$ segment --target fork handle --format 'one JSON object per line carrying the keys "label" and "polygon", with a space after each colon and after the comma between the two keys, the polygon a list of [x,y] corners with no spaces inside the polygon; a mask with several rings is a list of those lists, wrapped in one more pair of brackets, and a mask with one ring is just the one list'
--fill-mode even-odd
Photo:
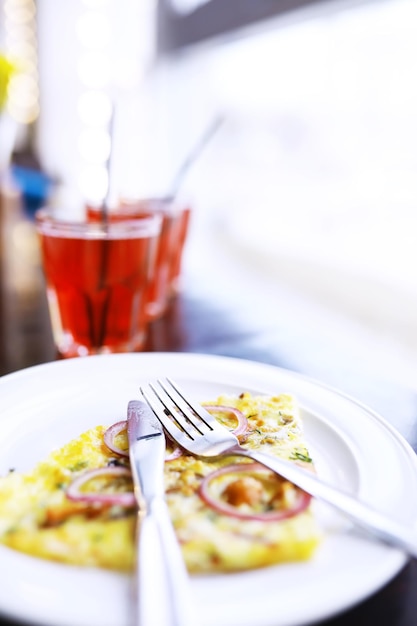
{"label": "fork handle", "polygon": [[159,497],[150,502],[146,512],[139,520],[138,543],[138,557],[139,561],[137,571],[143,574],[136,578],[136,591],[138,595],[136,626],[195,626],[196,622],[192,617],[189,607],[190,601],[188,575],[177,539],[169,517],[168,507],[163,499]]}
{"label": "fork handle", "polygon": [[318,477],[307,470],[287,461],[253,450],[247,450],[237,446],[227,451],[233,454],[247,457],[262,464],[299,487],[311,495],[331,505],[360,527],[386,543],[405,551],[409,555],[417,559],[417,531],[393,520],[352,496],[323,481]]}

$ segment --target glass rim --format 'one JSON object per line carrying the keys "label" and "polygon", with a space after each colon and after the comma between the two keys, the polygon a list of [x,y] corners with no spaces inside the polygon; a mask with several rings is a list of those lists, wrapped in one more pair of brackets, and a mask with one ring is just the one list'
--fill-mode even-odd
{"label": "glass rim", "polygon": [[41,208],[36,211],[34,216],[35,220],[35,227],[40,234],[47,235],[67,237],[76,237],[94,239],[119,238],[122,236],[128,238],[152,236],[159,236],[162,226],[162,216],[156,213],[136,217],[132,216],[127,219],[118,221],[107,220],[97,221],[89,221],[85,219],[66,219],[60,215],[56,216],[53,209]]}
{"label": "glass rim", "polygon": [[[173,215],[179,212],[182,207],[182,203],[178,202],[175,198],[167,196],[142,198],[136,198],[132,196],[121,196],[116,204],[109,207],[109,216],[117,216],[121,215],[124,219],[128,219],[131,215],[134,216],[140,213],[151,215],[160,213],[164,215]],[[87,203],[86,206],[87,211],[98,215],[103,207],[99,204]]]}

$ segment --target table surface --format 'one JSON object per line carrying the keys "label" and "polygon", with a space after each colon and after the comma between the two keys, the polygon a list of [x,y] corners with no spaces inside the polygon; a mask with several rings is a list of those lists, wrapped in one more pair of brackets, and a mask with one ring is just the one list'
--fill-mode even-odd
{"label": "table surface", "polygon": [[[372,368],[372,350],[361,338],[357,340],[362,352],[344,337],[338,324],[330,325],[312,308],[307,314],[297,299],[292,301],[285,289],[273,294],[258,291],[263,288],[260,281],[251,282],[253,276],[249,267],[244,272],[245,282],[203,254],[190,270],[184,269],[182,290],[172,301],[167,314],[150,327],[146,351],[194,352],[239,357],[284,367],[321,380],[354,396],[384,415],[409,441],[416,450],[417,405],[415,391],[401,381],[392,379],[380,368]],[[56,359],[51,333],[42,276],[37,255],[34,251],[30,221],[20,215],[11,221],[27,238],[25,251],[18,253],[10,244],[6,213],[3,207],[0,253],[1,289],[0,316],[0,375]],[[411,560],[398,575],[381,590],[355,608],[326,622],[330,626],[385,624],[392,626],[414,626],[417,622],[417,563]],[[17,623],[0,617],[0,626],[12,626]],[[271,296],[280,298],[281,306],[273,307]],[[244,271],[243,265],[238,265],[238,271]]]}

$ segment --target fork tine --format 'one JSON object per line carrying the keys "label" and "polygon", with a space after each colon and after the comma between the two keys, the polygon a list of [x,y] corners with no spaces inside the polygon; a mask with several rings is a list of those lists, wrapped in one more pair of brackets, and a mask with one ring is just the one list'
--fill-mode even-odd
{"label": "fork tine", "polygon": [[190,437],[193,438],[193,434],[203,435],[203,429],[204,425],[198,417],[194,414],[183,400],[175,394],[175,391],[165,387],[163,382],[158,378],[157,383],[159,386],[157,390],[151,382],[150,386],[155,394],[161,402],[180,428],[187,432]]}
{"label": "fork tine", "polygon": [[189,409],[208,427],[212,430],[218,425],[217,420],[202,406],[197,403],[191,401],[180,388],[178,384],[166,376],[166,380],[169,384],[172,390],[173,390],[177,393],[173,398],[172,391],[170,393],[162,384],[160,380],[158,380],[159,383],[178,406],[182,408],[187,415],[189,414]]}
{"label": "fork tine", "polygon": [[[152,393],[145,398],[148,402],[168,431],[168,424],[178,428],[187,436],[188,440],[194,440],[196,436],[201,436],[208,427],[193,411],[188,404],[189,403],[172,388],[167,388],[159,378],[156,382],[158,389],[152,382],[147,384]],[[155,399],[152,405],[152,398]],[[178,439],[178,430],[176,434]]]}
{"label": "fork tine", "polygon": [[185,448],[187,448],[188,442],[193,441],[186,430],[181,428],[174,423],[174,421],[169,418],[169,414],[164,405],[156,394],[151,386],[148,387],[152,390],[152,394],[146,389],[142,387],[140,389],[141,394],[158,419],[174,441],[176,441]]}
{"label": "fork tine", "polygon": [[192,426],[197,430],[199,434],[203,435],[208,429],[213,430],[211,423],[214,423],[214,418],[200,406],[191,402],[174,382],[170,378],[165,378],[166,383],[159,379],[157,382],[164,392],[174,404],[175,408],[184,414],[187,424]]}
{"label": "fork tine", "polygon": [[189,401],[177,385],[168,379],[163,382],[159,378],[155,384],[149,383],[143,388],[139,388],[143,397],[164,427],[169,436],[183,448],[195,455],[208,457],[217,456],[228,450],[235,448],[238,444],[237,438],[224,427],[220,425],[214,417],[202,407]]}

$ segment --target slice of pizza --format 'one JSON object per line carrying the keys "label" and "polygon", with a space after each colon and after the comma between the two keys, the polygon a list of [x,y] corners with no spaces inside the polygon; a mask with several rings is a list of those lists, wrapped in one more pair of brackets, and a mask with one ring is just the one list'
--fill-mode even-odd
{"label": "slice of pizza", "polygon": [[[136,509],[129,466],[126,423],[122,421],[108,427],[97,426],[52,453],[29,473],[10,472],[0,479],[0,542],[12,548],[40,557],[68,563],[128,571],[133,568]],[[309,495],[260,465],[242,457],[224,457],[214,460],[207,460],[187,454],[168,440],[165,467],[166,496],[172,520],[189,572],[208,573],[244,570],[278,563],[311,558],[320,540],[320,533],[315,520]],[[206,403],[206,408],[222,423],[236,434],[243,446],[263,451],[314,468],[305,443],[300,416],[295,400],[291,395],[257,396],[244,392],[239,397],[221,396],[214,402]]]}

